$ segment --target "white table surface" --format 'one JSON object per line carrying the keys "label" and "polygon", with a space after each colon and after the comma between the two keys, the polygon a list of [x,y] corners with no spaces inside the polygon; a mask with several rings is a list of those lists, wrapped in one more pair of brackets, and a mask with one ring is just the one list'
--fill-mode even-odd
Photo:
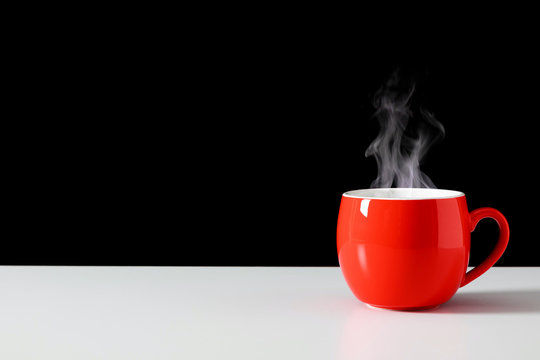
{"label": "white table surface", "polygon": [[540,359],[540,268],[493,268],[471,284],[459,290],[451,301],[437,309],[425,312],[402,312],[372,309],[355,299],[343,279],[339,268],[247,267],[15,267],[1,266],[0,271],[0,359],[10,360],[23,359],[116,359],[251,359],[393,359]]}

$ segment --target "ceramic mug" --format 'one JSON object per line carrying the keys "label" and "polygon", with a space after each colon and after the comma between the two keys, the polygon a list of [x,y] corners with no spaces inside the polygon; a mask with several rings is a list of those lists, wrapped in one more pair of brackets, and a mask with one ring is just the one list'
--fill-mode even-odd
{"label": "ceramic mug", "polygon": [[[380,188],[350,191],[343,194],[339,211],[337,231],[337,244],[339,263],[347,284],[358,299],[371,306],[398,310],[417,310],[435,307],[449,300],[459,288],[466,285],[481,275],[496,263],[505,251],[509,238],[509,224],[500,212],[492,208],[481,208],[468,212],[465,195],[461,192],[450,190],[415,188]],[[470,249],[470,234],[482,218],[494,218],[499,226],[499,239],[493,251],[480,265],[467,272]]]}

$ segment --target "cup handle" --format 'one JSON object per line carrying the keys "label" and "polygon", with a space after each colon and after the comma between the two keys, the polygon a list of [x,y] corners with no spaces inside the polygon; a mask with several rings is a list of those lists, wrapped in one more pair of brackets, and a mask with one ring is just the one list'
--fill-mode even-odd
{"label": "cup handle", "polygon": [[507,246],[509,239],[509,226],[507,221],[503,214],[494,208],[485,207],[483,208],[476,209],[470,212],[470,220],[471,232],[474,230],[479,221],[485,218],[491,218],[495,220],[499,227],[499,237],[496,245],[494,249],[487,258],[476,267],[467,272],[461,283],[460,287],[463,287],[483,274],[497,262],[504,252]]}

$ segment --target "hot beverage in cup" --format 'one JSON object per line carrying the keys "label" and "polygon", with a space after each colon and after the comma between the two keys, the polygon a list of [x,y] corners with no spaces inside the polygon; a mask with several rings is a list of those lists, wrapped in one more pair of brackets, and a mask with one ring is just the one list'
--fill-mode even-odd
{"label": "hot beverage in cup", "polygon": [[[363,302],[376,307],[401,310],[414,310],[434,307],[449,300],[459,288],[466,285],[487,271],[502,255],[509,241],[509,229],[507,221],[500,212],[492,208],[480,208],[469,212],[464,193],[458,191],[422,188],[379,188],[350,191],[343,194],[339,212],[337,231],[337,247],[340,266],[346,281],[355,296]],[[478,266],[467,272],[470,249],[470,234],[482,218],[494,218],[500,227],[498,243],[491,254]]]}

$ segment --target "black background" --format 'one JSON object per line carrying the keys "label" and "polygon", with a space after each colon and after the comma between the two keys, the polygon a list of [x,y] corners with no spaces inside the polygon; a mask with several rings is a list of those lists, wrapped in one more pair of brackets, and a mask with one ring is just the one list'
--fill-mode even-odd
{"label": "black background", "polygon": [[[370,186],[377,173],[374,158],[366,159],[363,153],[378,131],[370,99],[395,68],[403,69],[417,78],[415,101],[429,109],[446,128],[446,138],[432,148],[421,168],[439,188],[465,191],[470,209],[486,206],[498,208],[508,219],[511,231],[510,244],[497,266],[539,266],[536,209],[537,202],[539,63],[536,47],[524,34],[508,33],[502,24],[498,30],[481,26],[461,35],[435,35],[429,26],[415,32],[399,26],[387,35],[379,32],[380,25],[359,29],[357,21],[321,18],[309,21],[279,19],[213,23],[203,20],[195,25],[167,28],[167,23],[139,28],[129,26],[98,33],[95,28],[53,27],[21,34],[8,53],[10,83],[3,136],[4,226],[0,263],[26,265],[246,265],[337,266],[335,232],[341,193]],[[477,264],[488,255],[498,237],[496,224],[488,219],[479,224],[472,236],[471,266]]]}

